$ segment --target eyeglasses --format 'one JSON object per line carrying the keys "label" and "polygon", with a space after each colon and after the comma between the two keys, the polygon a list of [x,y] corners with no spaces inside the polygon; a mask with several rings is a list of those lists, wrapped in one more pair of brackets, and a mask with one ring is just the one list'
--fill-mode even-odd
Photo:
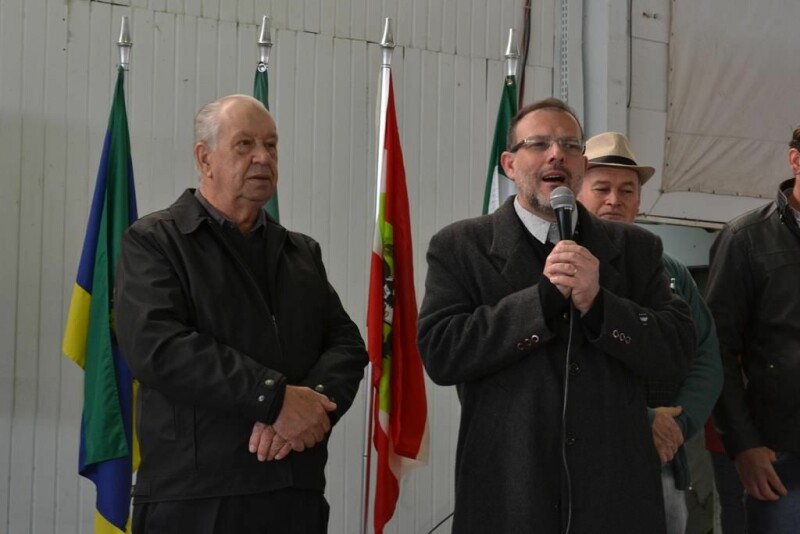
{"label": "eyeglasses", "polygon": [[547,136],[532,136],[523,139],[510,147],[509,152],[515,153],[521,148],[526,148],[538,152],[544,152],[550,149],[554,143],[558,144],[564,153],[574,156],[583,154],[585,149],[585,144],[583,140],[571,137],[555,138]]}

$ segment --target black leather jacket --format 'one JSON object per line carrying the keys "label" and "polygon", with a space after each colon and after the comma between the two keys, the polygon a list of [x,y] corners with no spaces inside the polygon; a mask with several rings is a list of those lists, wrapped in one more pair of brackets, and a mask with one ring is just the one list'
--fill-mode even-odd
{"label": "black leather jacket", "polygon": [[275,402],[282,402],[280,384],[305,385],[322,391],[337,402],[334,422],[350,407],[368,361],[362,338],[327,279],[318,244],[309,237],[287,230],[271,221],[266,224],[269,302],[236,252],[224,238],[220,228],[189,190],[168,208],[140,219],[123,235],[116,289],[116,329],[121,350],[140,386],[137,423],[142,459],[134,492],[135,502],[196,498],[253,493],[288,487],[324,490],[324,469],[327,457],[326,441],[300,453],[292,452],[282,461],[259,462],[247,449],[253,423],[275,417]]}
{"label": "black leather jacket", "polygon": [[718,236],[711,250],[711,264],[708,285],[708,304],[714,316],[719,336],[724,375],[723,390],[714,412],[714,421],[727,452],[732,456],[752,447],[767,446],[777,451],[800,452],[800,277],[800,232],[793,211],[786,200],[794,185],[792,179],[781,183],[776,201],[745,214],[730,222]]}

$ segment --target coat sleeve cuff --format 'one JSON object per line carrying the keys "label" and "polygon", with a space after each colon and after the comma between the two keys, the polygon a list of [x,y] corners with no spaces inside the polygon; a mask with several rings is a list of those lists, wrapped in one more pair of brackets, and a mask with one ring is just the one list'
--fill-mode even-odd
{"label": "coat sleeve cuff", "polygon": [[601,289],[598,293],[592,305],[589,309],[581,318],[584,327],[590,337],[595,339],[599,337],[602,330],[604,319],[604,303],[603,292]]}
{"label": "coat sleeve cuff", "polygon": [[277,418],[281,410],[283,405],[286,387],[286,378],[281,374],[276,371],[268,370],[260,379],[257,387],[251,392],[254,408],[258,414],[255,419],[269,425],[273,424]]}

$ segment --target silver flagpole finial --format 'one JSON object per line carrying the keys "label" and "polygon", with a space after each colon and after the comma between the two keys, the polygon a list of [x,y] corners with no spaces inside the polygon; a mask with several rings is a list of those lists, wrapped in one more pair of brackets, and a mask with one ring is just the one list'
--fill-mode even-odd
{"label": "silver flagpole finial", "polygon": [[391,18],[386,17],[385,21],[385,25],[382,39],[380,44],[382,48],[392,48],[395,46],[393,36]]}
{"label": "silver flagpole finial", "polygon": [[519,49],[516,40],[515,31],[513,28],[509,28],[508,39],[505,55],[506,61],[506,76],[517,76],[518,60],[520,56]]}
{"label": "silver flagpole finial", "polygon": [[386,17],[383,35],[380,45],[382,49],[382,66],[387,67],[391,65],[391,61],[393,49],[395,46],[393,38],[391,19]]}
{"label": "silver flagpole finial", "polygon": [[258,67],[258,71],[263,72],[269,68],[269,59],[271,48],[273,44],[270,33],[270,18],[267,16],[263,16],[260,31],[260,35],[258,40],[259,54],[260,57]]}
{"label": "silver flagpole finial", "polygon": [[120,65],[127,71],[129,67],[130,57],[130,53],[133,42],[130,37],[130,30],[127,16],[122,16],[120,32],[119,38],[117,43],[120,56]]}

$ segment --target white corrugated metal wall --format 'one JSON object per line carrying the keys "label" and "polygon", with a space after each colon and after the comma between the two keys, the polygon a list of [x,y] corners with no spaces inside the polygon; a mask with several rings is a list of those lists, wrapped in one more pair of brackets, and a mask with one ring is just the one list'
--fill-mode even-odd
{"label": "white corrugated metal wall", "polygon": [[[134,166],[140,214],[164,207],[196,181],[192,161],[192,117],[199,105],[226,93],[252,93],[258,24],[264,13],[272,18],[274,45],[270,73],[270,100],[280,135],[280,203],[283,224],[319,239],[331,278],[352,317],[363,326],[374,209],[373,133],[382,18],[393,17],[395,32],[394,81],[410,199],[418,298],[422,296],[426,244],[435,230],[454,220],[480,213],[488,151],[504,70],[502,58],[508,27],[522,30],[524,0],[136,0],[108,2],[77,0],[0,0],[0,249],[5,257],[0,262],[0,533],[89,533],[93,521],[94,487],[76,475],[83,372],[61,355],[60,345],[108,116],[118,54],[115,46],[122,14],[130,16],[134,44],[127,91]],[[452,389],[428,386],[432,452],[429,466],[407,476],[390,533],[426,532],[452,510],[452,470],[459,408]],[[330,532],[347,534],[359,532],[364,420],[364,389],[332,436],[327,496],[332,505]],[[551,95],[553,84],[553,29],[557,0],[534,0],[525,100]]]}

